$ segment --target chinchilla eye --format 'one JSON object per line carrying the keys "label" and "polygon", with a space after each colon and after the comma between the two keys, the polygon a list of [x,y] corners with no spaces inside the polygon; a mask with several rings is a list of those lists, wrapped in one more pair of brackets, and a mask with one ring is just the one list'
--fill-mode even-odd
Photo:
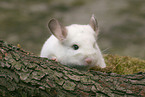
{"label": "chinchilla eye", "polygon": [[78,50],[79,48],[79,46],[75,44],[71,47],[75,50]]}

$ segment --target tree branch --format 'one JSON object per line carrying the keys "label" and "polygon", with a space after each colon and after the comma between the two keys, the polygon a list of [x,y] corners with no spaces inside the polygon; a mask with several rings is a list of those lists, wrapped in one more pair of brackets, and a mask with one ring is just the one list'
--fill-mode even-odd
{"label": "tree branch", "polygon": [[40,96],[55,97],[57,96],[62,97],[73,97],[77,96],[84,97],[98,97],[102,96],[104,97],[108,96],[113,97],[123,96],[132,97],[145,97],[145,73],[140,73],[129,75],[120,75],[113,73],[104,73],[97,71],[79,71],[79,70],[62,65],[54,61],[49,60],[45,58],[36,57],[30,53],[25,51],[20,48],[6,43],[7,42],[0,41],[0,96],[37,96],[42,97]]}

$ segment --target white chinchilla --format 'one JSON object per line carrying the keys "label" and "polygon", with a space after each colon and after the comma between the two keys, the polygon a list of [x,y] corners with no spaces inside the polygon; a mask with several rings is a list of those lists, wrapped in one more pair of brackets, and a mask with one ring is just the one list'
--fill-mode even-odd
{"label": "white chinchilla", "polygon": [[47,57],[45,58],[56,60],[62,64],[74,67],[85,68],[83,69],[88,69],[95,66],[98,66],[105,69],[106,65],[103,58],[100,50],[96,41],[97,40],[98,30],[98,25],[96,20],[94,17],[94,15],[93,14],[88,25],[83,25],[73,24],[69,26],[64,27],[64,26],[60,24],[58,20],[54,19],[50,20],[50,21],[48,24],[48,26],[52,35],[47,40],[44,44],[42,48],[40,57]]}

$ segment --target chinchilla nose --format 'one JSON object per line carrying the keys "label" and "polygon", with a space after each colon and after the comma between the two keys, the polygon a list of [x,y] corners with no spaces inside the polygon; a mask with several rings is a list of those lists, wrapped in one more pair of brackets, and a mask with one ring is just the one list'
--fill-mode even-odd
{"label": "chinchilla nose", "polygon": [[91,64],[92,63],[92,59],[90,58],[86,58],[85,61],[87,64]]}

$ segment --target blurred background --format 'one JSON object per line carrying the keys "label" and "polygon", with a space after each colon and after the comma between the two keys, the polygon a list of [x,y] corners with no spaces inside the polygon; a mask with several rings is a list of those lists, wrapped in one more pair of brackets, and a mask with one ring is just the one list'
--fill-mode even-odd
{"label": "blurred background", "polygon": [[145,59],[145,0],[0,0],[0,38],[7,42],[15,45],[20,44],[22,48],[35,54],[39,56],[41,48],[43,44],[50,35],[47,26],[48,21],[52,18],[56,18],[60,21],[65,25],[76,24],[88,24],[91,16],[93,14],[95,15],[99,24],[100,32],[99,36],[98,43],[101,49],[104,54],[113,54],[129,56],[136,57],[143,59]]}

